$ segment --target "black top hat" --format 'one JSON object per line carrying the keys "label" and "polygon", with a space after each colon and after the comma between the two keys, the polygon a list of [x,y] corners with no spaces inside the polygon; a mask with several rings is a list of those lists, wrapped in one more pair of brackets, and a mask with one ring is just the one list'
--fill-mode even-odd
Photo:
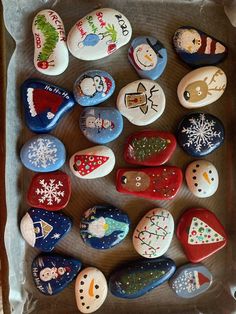
{"label": "black top hat", "polygon": [[156,43],[154,44],[152,44],[150,40],[147,38],[146,39],[146,40],[149,45],[161,59],[162,58],[164,57],[160,54],[159,50],[163,49],[164,47],[160,41],[156,40]]}

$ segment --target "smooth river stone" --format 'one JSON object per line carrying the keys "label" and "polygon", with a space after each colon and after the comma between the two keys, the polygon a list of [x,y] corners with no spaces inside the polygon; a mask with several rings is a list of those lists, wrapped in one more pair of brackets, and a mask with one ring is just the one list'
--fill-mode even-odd
{"label": "smooth river stone", "polygon": [[130,122],[136,125],[141,126],[147,125],[152,123],[160,117],[164,111],[166,101],[164,92],[160,85],[155,82],[155,81],[143,79],[130,83],[121,89],[118,95],[117,100],[117,106],[122,115],[126,117]]}
{"label": "smooth river stone", "polygon": [[156,258],[161,256],[166,253],[169,247],[172,240],[174,229],[174,221],[172,216],[170,212],[164,209],[160,208],[156,208],[149,211],[140,221],[136,227],[133,234],[133,244],[135,249],[138,253],[144,257],[149,258]]}
{"label": "smooth river stone", "polygon": [[129,42],[132,34],[132,28],[127,18],[121,13],[113,9],[107,8],[101,8],[90,13],[80,20],[73,26],[68,35],[67,42],[68,47],[73,56],[79,59],[86,60],[95,60],[103,58],[113,53],[118,49]]}
{"label": "smooth river stone", "polygon": [[139,260],[131,262],[127,265],[122,266],[120,269],[114,271],[111,275],[109,282],[109,289],[111,293],[117,297],[131,299],[138,298],[167,281],[174,273],[176,268],[174,261],[168,258],[163,257],[150,260],[144,259]]}
{"label": "smooth river stone", "polygon": [[225,74],[223,70],[217,67],[213,66],[207,66],[196,69],[190,72],[184,76],[178,85],[177,92],[179,100],[182,106],[189,109],[193,109],[201,107],[206,106],[218,100],[223,94],[226,88],[227,83],[227,79]]}
{"label": "smooth river stone", "polygon": [[69,55],[66,43],[66,37],[63,23],[61,19],[57,13],[49,9],[38,12],[33,21],[32,27],[32,31],[34,36],[34,64],[37,70],[42,73],[48,75],[58,75],[64,72],[68,66],[69,60]]}

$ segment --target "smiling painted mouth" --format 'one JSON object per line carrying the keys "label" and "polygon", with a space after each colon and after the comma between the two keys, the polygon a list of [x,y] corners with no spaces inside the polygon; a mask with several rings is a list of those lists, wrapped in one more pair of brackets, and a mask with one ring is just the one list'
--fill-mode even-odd
{"label": "smiling painted mouth", "polygon": [[149,65],[146,65],[142,63],[138,57],[138,53],[136,53],[136,57],[140,64],[144,66],[145,67],[152,67],[153,65],[153,63]]}

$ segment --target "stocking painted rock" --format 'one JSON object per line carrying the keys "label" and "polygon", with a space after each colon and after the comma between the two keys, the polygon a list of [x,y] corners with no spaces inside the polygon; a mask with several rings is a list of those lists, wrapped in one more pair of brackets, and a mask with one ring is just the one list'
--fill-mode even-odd
{"label": "stocking painted rock", "polygon": [[37,174],[33,177],[28,191],[27,198],[28,203],[33,207],[40,208],[53,211],[56,211],[66,207],[70,199],[71,193],[71,187],[70,178],[67,174],[60,171],[56,171],[58,172],[54,172],[39,174]]}
{"label": "stocking painted rock", "polygon": [[153,37],[147,36],[142,36],[134,39],[131,44],[128,54],[128,59],[135,69],[140,77],[142,78],[154,80],[161,76],[166,66],[167,62],[167,51],[163,45],[160,41]]}
{"label": "stocking painted rock", "polygon": [[196,263],[201,261],[210,256],[225,246],[227,242],[227,237],[224,228],[213,212],[206,209],[198,208],[193,208],[184,212],[179,221],[177,228],[177,236],[181,243],[184,249],[185,253],[190,262]]}
{"label": "stocking painted rock", "polygon": [[222,69],[214,66],[209,66],[205,67],[202,67],[192,71],[183,77],[178,86],[177,91],[179,101],[184,108],[193,109],[201,107],[206,106],[218,100],[223,94],[226,88],[227,83],[227,79],[225,74]]}
{"label": "stocking painted rock", "polygon": [[53,250],[56,244],[70,231],[72,224],[71,219],[62,213],[58,213],[35,208],[31,208],[25,215],[21,220],[20,226],[21,232],[23,237],[30,246],[35,247],[45,252],[49,252]]}
{"label": "stocking painted rock", "polygon": [[109,174],[113,170],[115,163],[115,156],[113,152],[109,147],[103,146],[95,146],[90,148],[80,151],[74,154],[70,159],[70,168],[73,174],[80,178],[85,179],[93,179],[103,177]]}
{"label": "stocking painted rock", "polygon": [[75,291],[76,301],[79,311],[83,313],[90,313],[94,312],[100,308],[104,302],[107,296],[108,290],[107,282],[105,277],[103,273],[98,269],[94,267],[87,267],[79,273],[76,279],[75,287]]}
{"label": "stocking painted rock", "polygon": [[132,29],[130,24],[126,17],[121,13],[115,10],[108,8],[101,8],[90,13],[76,23],[69,32],[67,40],[68,47],[72,55],[79,59],[86,60],[95,60],[103,58],[113,53],[118,49],[129,42],[132,34]]}
{"label": "stocking painted rock", "polygon": [[57,170],[62,167],[65,162],[66,157],[66,153],[65,148],[62,142],[57,138],[53,136],[49,135],[39,135],[32,138],[25,143],[21,149],[20,153],[20,157],[22,162],[25,167],[33,171],[38,172],[49,172]]}
{"label": "stocking painted rock", "polygon": [[168,167],[161,166],[156,168],[128,169],[119,169],[117,172],[117,182],[116,187],[119,192],[123,193],[132,194],[141,197],[159,200],[166,200],[174,198],[178,192],[182,184],[182,172],[180,168],[176,167],[166,166]]}
{"label": "stocking painted rock", "polygon": [[116,139],[121,133],[123,129],[123,120],[122,116],[119,111],[114,108],[108,107],[102,107],[92,108],[91,107],[83,110],[80,116],[80,128],[86,138],[92,142],[100,144],[104,144],[112,141]]}
{"label": "stocking painted rock", "polygon": [[82,106],[92,106],[97,105],[107,100],[113,93],[115,89],[115,84],[114,80],[111,75],[104,71],[98,70],[91,70],[85,72],[79,76],[74,85],[74,96],[77,102]]}
{"label": "stocking painted rock", "polygon": [[187,264],[177,269],[176,273],[174,275],[169,282],[170,286],[177,295],[182,298],[192,298],[197,296],[205,292],[211,286],[213,278],[211,273],[209,271],[204,265],[198,264]]}
{"label": "stocking painted rock", "polygon": [[34,36],[34,64],[37,70],[42,73],[48,75],[58,75],[64,72],[68,66],[69,60],[69,56],[67,47],[66,42],[66,37],[63,23],[61,19],[57,13],[49,9],[47,9],[39,12],[35,17],[33,21],[32,27],[32,31]]}
{"label": "stocking painted rock", "polygon": [[83,215],[80,225],[80,232],[81,236],[85,243],[96,249],[108,249],[113,247],[120,243],[125,238],[129,231],[130,221],[128,215],[124,212],[117,208],[111,205],[97,205],[87,210]]}
{"label": "stocking painted rock", "polygon": [[173,260],[163,257],[150,260],[143,259],[131,262],[127,265],[125,265],[119,269],[114,271],[111,275],[109,282],[109,289],[113,295],[117,297],[131,299],[138,298],[167,281],[173,274],[175,272],[176,266]]}
{"label": "stocking painted rock", "polygon": [[60,87],[51,84],[45,81],[34,79],[27,79],[23,84],[21,88],[24,107],[25,116],[25,120],[28,127],[31,131],[38,133],[46,133],[50,131],[55,128],[62,117],[74,106],[75,102],[73,94],[66,90]]}
{"label": "stocking painted rock", "polygon": [[125,144],[124,158],[127,163],[140,165],[151,166],[156,166],[161,165],[167,162],[171,157],[176,147],[176,141],[175,137],[171,133],[162,131],[147,130],[143,131],[137,132],[128,137]]}
{"label": "stocking painted rock", "polygon": [[186,116],[183,119],[180,123],[178,128],[177,135],[178,142],[185,152],[192,156],[197,157],[205,156],[209,154],[215,150],[223,144],[225,135],[223,123],[216,117],[210,114],[205,113],[201,113],[193,113]]}
{"label": "stocking painted rock", "polygon": [[46,295],[53,295],[58,293],[68,286],[70,283],[76,276],[80,269],[82,265],[80,261],[70,257],[66,257],[56,254],[42,254],[37,256],[34,260],[32,264],[32,274],[35,284],[39,291]]}
{"label": "stocking painted rock", "polygon": [[214,165],[210,162],[205,160],[196,160],[188,165],[185,175],[186,180],[189,190],[196,196],[200,198],[203,198],[212,196],[217,190],[219,182],[219,179],[217,170]]}
{"label": "stocking painted rock", "polygon": [[191,66],[195,67],[200,66],[217,64],[223,60],[227,55],[227,48],[224,44],[213,37],[201,31],[190,26],[184,26],[177,29],[175,33],[173,38],[173,42],[175,50],[180,58],[185,62]]}

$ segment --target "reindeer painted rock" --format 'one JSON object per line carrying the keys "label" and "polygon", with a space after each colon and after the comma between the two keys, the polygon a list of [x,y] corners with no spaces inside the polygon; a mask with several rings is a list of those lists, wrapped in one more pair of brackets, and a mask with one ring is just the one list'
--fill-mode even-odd
{"label": "reindeer painted rock", "polygon": [[223,70],[217,67],[213,66],[208,66],[206,67],[202,67],[198,69],[192,71],[183,77],[178,86],[177,91],[178,97],[180,102],[182,106],[189,109],[193,109],[201,107],[206,106],[218,100],[223,94],[226,88],[227,83],[227,79],[225,74]]}

